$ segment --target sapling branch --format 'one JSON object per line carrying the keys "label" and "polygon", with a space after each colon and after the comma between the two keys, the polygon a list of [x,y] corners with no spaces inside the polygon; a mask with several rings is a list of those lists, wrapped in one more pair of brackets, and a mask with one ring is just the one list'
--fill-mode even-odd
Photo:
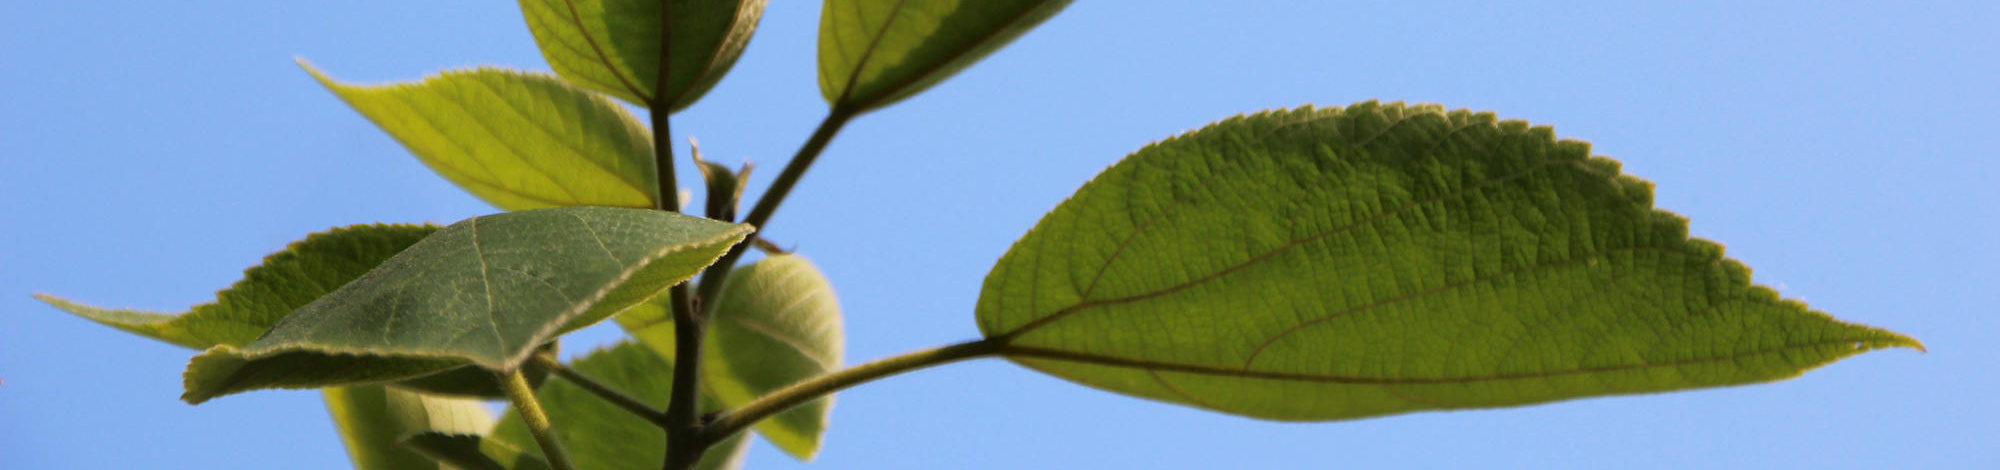
{"label": "sapling branch", "polygon": [[869,362],[802,381],[769,393],[726,413],[701,429],[700,442],[704,447],[723,440],[768,417],[852,386],[893,375],[954,362],[1003,353],[1006,344],[1003,339],[983,339],[909,353]]}
{"label": "sapling branch", "polygon": [[656,409],[645,403],[592,378],[558,361],[553,354],[543,353],[531,356],[530,363],[592,394],[605,401],[626,411],[663,427],[667,425],[665,413]]}
{"label": "sapling branch", "polygon": [[[760,237],[765,225],[795,185],[842,127],[855,115],[854,111],[839,106],[830,111],[819,126],[762,195],[742,222],[751,225],[757,231],[749,237],[754,240]],[[715,263],[704,270],[697,288],[697,298],[713,299],[718,296],[733,266],[754,243],[743,243],[733,247]],[[713,309],[714,301],[703,306],[704,314]]]}
{"label": "sapling branch", "polygon": [[496,381],[520,416],[529,431],[543,451],[544,456],[554,470],[574,470],[565,451],[552,431],[550,420],[535,396],[534,391],[518,368],[509,372],[496,374]]}

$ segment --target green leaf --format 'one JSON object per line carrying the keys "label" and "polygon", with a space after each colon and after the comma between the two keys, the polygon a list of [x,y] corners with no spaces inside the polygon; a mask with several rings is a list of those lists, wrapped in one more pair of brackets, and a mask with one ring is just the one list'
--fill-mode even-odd
{"label": "green leaf", "polygon": [[[765,6],[764,0],[522,0],[518,2],[547,62],[557,73],[571,82],[650,108],[658,91],[670,105],[666,108],[676,112],[694,103],[727,73],[753,35]],[[663,3],[669,4],[672,17],[667,85],[658,87]]]}
{"label": "green leaf", "polygon": [[577,205],[652,208],[658,190],[649,132],[627,110],[609,100],[547,75],[486,68],[445,72],[419,82],[371,86],[340,84],[303,61],[299,62],[314,78],[409,149],[415,156],[438,174],[498,208],[514,210]]}
{"label": "green leaf", "polygon": [[[829,281],[806,259],[797,255],[774,255],[733,271],[715,308],[703,346],[703,386],[728,408],[735,408],[785,386],[840,369],[844,347],[840,310]],[[777,447],[802,460],[810,460],[818,451],[832,405],[832,395],[789,409],[757,424],[756,429]],[[632,335],[666,359],[675,357],[673,324],[661,297],[615,318]]]}
{"label": "green leaf", "polygon": [[423,432],[404,437],[402,444],[426,457],[462,470],[549,470],[548,464],[542,457],[527,453],[509,444],[475,434],[460,434],[437,432]]}
{"label": "green leaf", "polygon": [[1425,410],[1510,406],[1600,395],[1642,393],[1780,380],[1847,356],[1878,348],[1922,346],[1911,337],[1841,322],[1751,282],[1750,271],[1712,242],[1688,238],[1685,218],[1652,208],[1651,184],[1618,172],[1618,162],[1589,154],[1588,143],[1556,139],[1549,128],[1441,107],[1363,104],[1344,109],[1303,108],[1234,118],[1144,148],[1099,175],[1046,217],[1002,258],[986,280],[976,314],[983,333],[1006,343],[1002,353],[1019,364],[1083,384],[1132,395],[1265,419],[1334,420]]}
{"label": "green leaf", "polygon": [[569,331],[600,321],[692,276],[749,233],[749,227],[659,211],[593,207],[568,207],[514,212],[467,219],[440,230],[352,282],[287,316],[265,335],[244,347],[218,346],[192,359],[186,373],[183,400],[196,404],[219,395],[261,388],[302,388],[407,379],[469,364],[496,371],[512,371],[536,348]]}
{"label": "green leaf", "polygon": [[189,313],[174,315],[128,310],[107,310],[77,304],[41,293],[35,297],[69,313],[128,332],[190,348],[204,349],[218,345],[242,346],[255,340],[286,315],[358,277],[437,230],[437,226],[368,224],[342,227],[310,235],[265,258],[261,264],[245,270],[243,279],[217,294],[217,301],[193,307]]}
{"label": "green leaf", "polygon": [[330,414],[357,469],[366,470],[439,469],[438,464],[399,445],[398,440],[407,434],[424,432],[479,433],[491,427],[494,421],[481,402],[475,400],[429,396],[378,385],[325,388],[322,392]]}
{"label": "green leaf", "polygon": [[[660,428],[565,381],[558,380],[543,387],[536,394],[551,420],[552,429],[577,468],[610,470],[633,469],[657,470],[663,460],[666,435]],[[579,372],[658,409],[664,409],[671,397],[673,365],[635,343],[623,342],[577,360],[570,365]],[[746,441],[739,435],[712,446],[697,465],[702,469],[731,469],[740,468]],[[488,438],[507,443],[539,456],[540,450],[517,413],[508,412]],[[704,399],[704,411],[718,410],[713,400]]]}
{"label": "green leaf", "polygon": [[833,108],[862,112],[890,105],[933,86],[1001,47],[1066,7],[1068,0],[826,0],[823,5],[820,28],[818,60],[820,89]]}

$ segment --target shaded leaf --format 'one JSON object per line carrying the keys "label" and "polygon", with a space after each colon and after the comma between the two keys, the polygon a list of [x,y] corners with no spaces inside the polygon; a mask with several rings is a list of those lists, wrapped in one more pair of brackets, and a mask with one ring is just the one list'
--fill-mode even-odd
{"label": "shaded leaf", "polygon": [[[773,255],[738,269],[731,274],[716,305],[703,346],[703,384],[725,407],[735,408],[785,386],[841,368],[844,343],[839,306],[829,282],[812,263],[799,255]],[[778,414],[757,424],[755,429],[782,450],[802,460],[810,460],[820,446],[832,406],[832,394]],[[621,326],[662,357],[675,358],[673,324],[661,297],[616,317]]]}
{"label": "shaded leaf", "polygon": [[744,190],[754,165],[747,162],[742,165],[739,170],[732,170],[725,166],[702,158],[698,144],[690,139],[691,156],[704,181],[706,191],[708,195],[705,202],[704,215],[708,218],[732,222],[736,220],[737,211]]}
{"label": "shaded leaf", "polygon": [[430,225],[406,225],[367,224],[342,227],[310,235],[265,258],[262,263],[246,270],[243,279],[217,294],[217,301],[193,307],[189,313],[174,315],[128,310],[107,310],[76,304],[44,293],[35,297],[69,313],[128,332],[190,348],[203,349],[218,345],[242,346],[256,339],[287,314],[345,284],[439,229]]}
{"label": "shaded leaf", "polygon": [[422,432],[481,433],[495,423],[481,402],[475,400],[429,396],[378,385],[352,387],[335,387],[323,389],[322,394],[351,459],[359,470],[439,469],[438,463],[398,445],[398,440],[405,435]]}
{"label": "shaded leaf", "polygon": [[[765,5],[763,0],[522,0],[518,2],[546,60],[559,75],[571,82],[643,106],[653,106],[655,91],[663,91],[670,110],[677,111],[694,103],[727,73],[753,35]],[[672,18],[667,85],[658,88],[663,3],[669,4]]]}
{"label": "shaded leaf", "polygon": [[1106,390],[1254,417],[1288,420],[1347,419],[1423,410],[1520,405],[1588,396],[1666,391],[1779,380],[1849,355],[1883,347],[1921,347],[1916,341],[1893,332],[1844,323],[1750,282],[1750,271],[1712,242],[1688,238],[1685,218],[1652,208],[1651,183],[1618,173],[1618,162],[1589,155],[1588,143],[1556,139],[1550,129],[1463,111],[1365,103],[1344,109],[1299,109],[1237,117],[1144,148],[1093,179],[1012,247],[987,278],[976,314],[983,333],[1006,342],[1005,355],[1024,366]]}
{"label": "shaded leaf", "polygon": [[[660,428],[565,381],[556,380],[537,391],[537,397],[550,417],[552,429],[577,468],[610,470],[631,469],[657,470],[663,461],[666,435]],[[671,398],[673,365],[635,343],[624,342],[590,354],[571,363],[572,368],[657,409],[664,409]],[[542,454],[517,413],[509,411],[488,439],[507,443],[538,456]],[[745,442],[740,435],[716,444],[704,455],[697,469],[733,469],[741,466]],[[703,412],[717,410],[713,400],[705,399]]]}
{"label": "shaded leaf", "polygon": [[[465,396],[491,398],[506,398],[504,391],[499,388],[492,371],[475,366],[465,366],[438,373],[400,381],[395,383],[396,387],[433,394],[451,396]],[[538,387],[545,381],[549,371],[533,367],[522,370],[524,377],[532,387]],[[543,345],[540,349],[551,354],[558,352],[558,342],[553,341]]]}
{"label": "shaded leaf", "polygon": [[195,404],[219,395],[261,388],[301,388],[407,379],[469,364],[497,371],[513,370],[536,348],[564,333],[609,317],[693,275],[747,235],[749,227],[659,211],[593,207],[568,207],[514,212],[467,219],[440,230],[347,285],[285,317],[264,336],[244,347],[218,346],[192,359],[185,375],[185,400]]}
{"label": "shaded leaf", "polygon": [[826,0],[823,5],[818,44],[819,83],[822,94],[835,109],[848,109],[857,113],[889,105],[929,88],[988,55],[1063,9],[1069,0]]}
{"label": "shaded leaf", "polygon": [[542,457],[527,453],[511,445],[476,434],[460,434],[437,432],[422,432],[405,437],[402,441],[403,445],[426,457],[462,470],[548,470],[549,466]]}
{"label": "shaded leaf", "polygon": [[658,189],[649,131],[623,108],[609,100],[547,75],[486,68],[445,72],[417,82],[372,86],[340,84],[301,60],[300,64],[318,81],[405,146],[428,167],[486,202],[505,210],[514,210],[577,205],[652,208]]}

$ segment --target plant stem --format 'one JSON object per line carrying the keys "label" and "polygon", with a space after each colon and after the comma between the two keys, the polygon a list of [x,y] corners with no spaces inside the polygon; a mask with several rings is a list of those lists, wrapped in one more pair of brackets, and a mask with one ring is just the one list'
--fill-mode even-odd
{"label": "plant stem", "polygon": [[914,352],[882,359],[826,374],[796,383],[765,395],[723,415],[702,429],[700,436],[704,445],[721,441],[770,416],[825,396],[839,390],[887,376],[948,363],[998,354],[1004,351],[1005,341],[1000,339],[985,339]]}
{"label": "plant stem", "polygon": [[556,470],[574,470],[563,448],[551,430],[551,423],[534,394],[534,392],[518,368],[510,372],[496,374],[496,380],[522,418],[524,423],[543,451],[545,457],[552,468]]}
{"label": "plant stem", "polygon": [[[832,109],[808,140],[787,164],[771,185],[760,197],[758,201],[742,222],[753,226],[756,231],[749,237],[753,240],[760,236],[766,224],[795,185],[842,127],[855,115],[853,111],[837,107]],[[697,298],[711,300],[716,298],[734,264],[753,243],[742,243],[733,247],[715,263],[705,269],[697,288]],[[712,309],[715,302],[709,301],[703,307],[704,313]]]}
{"label": "plant stem", "polygon": [[551,354],[544,353],[532,355],[530,360],[533,364],[579,387],[605,401],[663,427],[667,424],[664,413],[639,400],[612,388],[560,362]]}

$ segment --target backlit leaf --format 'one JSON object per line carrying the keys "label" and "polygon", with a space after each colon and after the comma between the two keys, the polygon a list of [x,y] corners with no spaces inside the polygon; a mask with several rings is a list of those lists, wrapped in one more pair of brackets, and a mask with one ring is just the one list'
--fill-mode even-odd
{"label": "backlit leaf", "polygon": [[[658,426],[613,405],[566,381],[556,380],[541,388],[536,394],[551,420],[552,429],[577,468],[611,470],[652,470],[660,468],[664,455],[666,435]],[[581,373],[658,409],[665,409],[671,397],[673,365],[638,344],[623,342],[572,362],[571,367]],[[746,441],[739,435],[712,446],[696,467],[702,469],[732,469],[741,467]],[[488,439],[510,444],[538,456],[542,453],[516,412],[508,412]],[[704,399],[703,412],[718,410],[712,399]]]}
{"label": "backlit leaf", "polygon": [[1141,149],[1085,185],[1011,248],[986,279],[976,316],[984,334],[1004,340],[1006,357],[1024,366],[1106,390],[1242,415],[1281,420],[1347,419],[1423,410],[1508,406],[1600,395],[1654,392],[1780,380],[1849,355],[1884,347],[1921,347],[1915,340],[1889,331],[1844,323],[1751,283],[1750,271],[1712,242],[1688,238],[1685,218],[1652,208],[1651,184],[1620,172],[1617,161],[1589,155],[1588,143],[1556,139],[1551,129],[1440,107],[1363,104],[1343,109],[1306,108],[1233,118]]}
{"label": "backlit leaf", "polygon": [[462,470],[548,470],[549,466],[541,456],[528,453],[510,444],[475,434],[434,432],[424,432],[406,436],[401,444],[426,457]]}
{"label": "backlit leaf", "polygon": [[496,371],[514,370],[532,351],[563,333],[594,323],[647,299],[705,267],[750,232],[749,227],[659,211],[594,207],[570,207],[506,213],[467,219],[440,230],[352,282],[285,317],[264,336],[244,347],[218,346],[193,359],[185,375],[185,400],[195,404],[219,395],[261,388],[301,388],[407,379],[469,364]]}
{"label": "backlit leaf", "polygon": [[175,315],[129,310],[109,310],[80,305],[49,295],[36,295],[38,299],[78,316],[136,334],[190,348],[204,349],[218,345],[242,346],[255,340],[291,311],[321,297],[356,278],[439,229],[435,226],[369,224],[341,227],[310,235],[265,258],[261,264],[245,270],[244,278],[218,294],[215,302],[193,307],[189,313]]}
{"label": "backlit leaf", "polygon": [[827,0],[823,3],[818,44],[819,83],[822,94],[834,108],[860,112],[883,107],[927,89],[993,52],[1061,10],[1070,1],[1066,0]]}
{"label": "backlit leaf", "polygon": [[547,75],[486,68],[445,72],[414,83],[362,86],[339,83],[301,61],[314,78],[409,149],[425,165],[472,194],[501,209],[512,210],[578,205],[651,208],[658,190],[649,131],[625,109],[607,99]]}
{"label": "backlit leaf", "polygon": [[479,400],[430,396],[378,385],[352,387],[334,387],[321,390],[329,411],[357,470],[439,469],[438,463],[398,445],[398,440],[406,435],[419,432],[482,433],[495,422]]}
{"label": "backlit leaf", "polygon": [[[662,92],[670,110],[678,111],[694,103],[729,71],[753,35],[767,1],[763,0],[522,0],[518,2],[546,60],[558,74],[571,82],[650,108],[657,90]],[[672,14],[667,86],[658,90],[663,2]]]}
{"label": "backlit leaf", "polygon": [[[773,255],[733,271],[715,308],[703,346],[703,385],[726,407],[735,408],[785,386],[840,369],[844,347],[840,310],[829,281],[806,259],[797,255]],[[818,451],[832,406],[831,394],[778,414],[757,424],[755,429],[776,446],[799,459],[808,460]],[[617,316],[619,324],[662,357],[675,357],[673,324],[661,297]]]}

